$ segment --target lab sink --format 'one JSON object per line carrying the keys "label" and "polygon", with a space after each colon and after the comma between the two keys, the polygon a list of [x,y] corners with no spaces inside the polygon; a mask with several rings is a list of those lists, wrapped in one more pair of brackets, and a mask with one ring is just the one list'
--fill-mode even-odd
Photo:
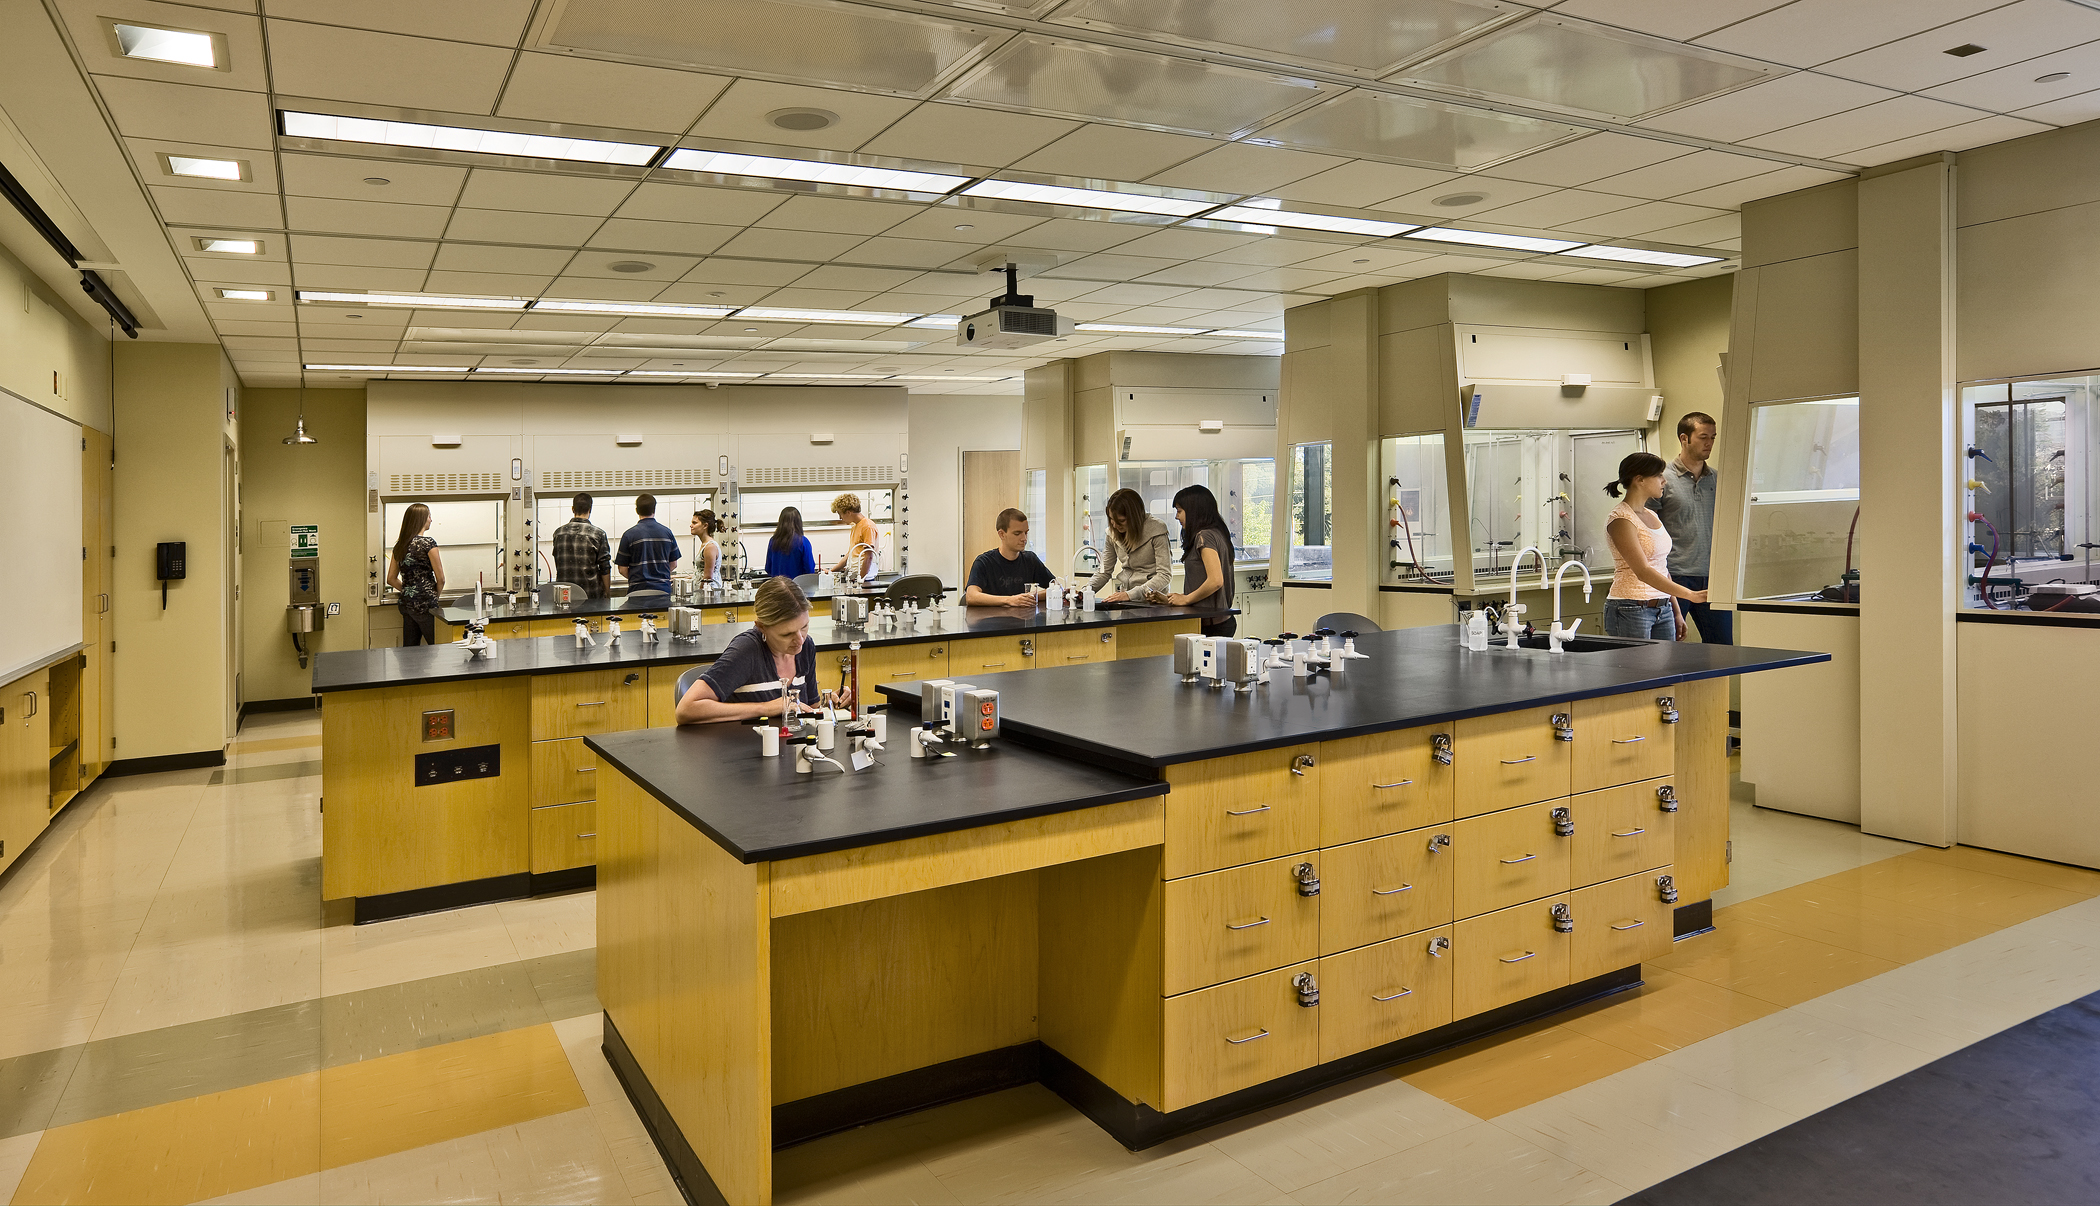
{"label": "lab sink", "polygon": [[[1640,639],[1580,636],[1562,641],[1563,653],[1591,653],[1633,648],[1656,643]],[[1519,637],[1519,649],[1550,652],[1549,638],[1544,634]]]}

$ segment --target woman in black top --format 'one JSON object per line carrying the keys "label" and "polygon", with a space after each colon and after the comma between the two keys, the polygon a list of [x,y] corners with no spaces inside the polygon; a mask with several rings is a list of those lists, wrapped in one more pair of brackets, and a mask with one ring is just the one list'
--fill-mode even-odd
{"label": "woman in black top", "polygon": [[678,724],[741,721],[782,714],[780,682],[788,681],[791,702],[812,705],[819,701],[814,643],[808,637],[810,605],[804,593],[787,577],[774,577],[761,584],[755,597],[755,626],[736,635],[677,703],[675,718]]}
{"label": "woman in black top", "polygon": [[432,523],[429,508],[418,502],[405,510],[399,535],[390,556],[386,582],[399,592],[397,607],[403,618],[403,647],[435,643],[435,614],[445,579],[435,540],[425,535]]}
{"label": "woman in black top", "polygon": [[[1183,592],[1164,595],[1165,602],[1177,606],[1205,605],[1223,610],[1232,608],[1235,584],[1233,571],[1235,556],[1233,537],[1219,514],[1215,497],[1207,487],[1193,484],[1176,493],[1172,502],[1182,531]],[[1232,636],[1236,631],[1236,617],[1228,616],[1221,619],[1202,621],[1203,636]]]}

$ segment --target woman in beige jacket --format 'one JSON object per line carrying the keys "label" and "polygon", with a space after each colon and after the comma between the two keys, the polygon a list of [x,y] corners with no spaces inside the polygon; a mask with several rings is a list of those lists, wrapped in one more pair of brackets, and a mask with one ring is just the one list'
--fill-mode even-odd
{"label": "woman in beige jacket", "polygon": [[1105,503],[1109,532],[1100,569],[1088,584],[1103,602],[1119,602],[1135,598],[1144,599],[1149,591],[1166,592],[1172,563],[1165,523],[1147,514],[1140,494],[1128,488],[1116,490]]}

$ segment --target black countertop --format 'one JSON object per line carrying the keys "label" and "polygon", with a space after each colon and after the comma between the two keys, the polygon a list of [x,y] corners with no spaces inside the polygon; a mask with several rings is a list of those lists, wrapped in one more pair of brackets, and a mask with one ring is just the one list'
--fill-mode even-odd
{"label": "black countertop", "polygon": [[[752,624],[704,624],[696,641],[678,641],[660,629],[655,644],[643,645],[638,630],[622,633],[618,646],[610,645],[610,634],[598,634],[594,647],[578,648],[572,635],[492,641],[487,657],[473,658],[459,643],[325,652],[313,659],[312,688],[315,693],[597,669],[712,661],[731,639]],[[1102,611],[1052,613],[1005,607],[951,607],[944,613],[928,613],[915,630],[851,627],[813,616],[809,630],[819,652],[842,650],[855,639],[866,647],[1009,635],[1032,635],[1077,628],[1091,628],[1185,618],[1216,618],[1226,613],[1204,608],[1145,606]]]}
{"label": "black countertop", "polygon": [[[1150,768],[1238,753],[1428,724],[1582,698],[1667,687],[1680,682],[1828,661],[1827,653],[1652,641],[1610,651],[1554,655],[1531,650],[1470,652],[1460,648],[1456,624],[1367,634],[1356,639],[1357,650],[1368,655],[1338,676],[1277,677],[1250,693],[1180,683],[1169,658],[1147,658],[969,677],[972,685],[999,690],[1003,728],[1020,740]],[[917,684],[880,688],[908,711],[917,712]]]}
{"label": "black countertop", "polygon": [[[755,602],[755,581],[748,589],[733,590],[715,599],[696,599],[685,603],[666,602],[660,598],[654,602],[631,603],[628,596],[622,595],[599,599],[580,599],[566,605],[521,603],[518,607],[497,604],[494,593],[488,595],[485,619],[491,622],[641,614],[645,612],[662,614],[672,606],[713,607],[747,606]],[[814,602],[849,596],[882,598],[898,574],[878,575],[871,587],[860,589],[843,587],[805,591],[805,596]],[[455,601],[439,611],[439,618],[450,624],[461,625],[474,618],[473,608]]]}
{"label": "black countertop", "polygon": [[775,861],[1163,795],[1167,785],[1001,741],[982,751],[962,750],[954,758],[909,759],[902,726],[891,730],[895,740],[869,770],[846,773],[820,763],[809,775],[796,774],[793,754],[762,758],[759,736],[744,724],[723,723],[617,733],[585,738],[590,749],[744,863]]}

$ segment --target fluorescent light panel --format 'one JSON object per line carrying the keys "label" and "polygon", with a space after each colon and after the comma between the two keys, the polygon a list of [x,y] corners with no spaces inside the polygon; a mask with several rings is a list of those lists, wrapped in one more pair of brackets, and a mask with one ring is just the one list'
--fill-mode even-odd
{"label": "fluorescent light panel", "polygon": [[243,164],[239,161],[169,154],[165,156],[169,173],[176,176],[235,181],[243,180],[246,175]]}
{"label": "fluorescent light panel", "polygon": [[1413,224],[1305,213],[1249,206],[1230,206],[1205,215],[1206,220],[1218,220],[1277,227],[1304,229],[1380,237],[1389,237],[1420,228]]}
{"label": "fluorescent light panel", "polygon": [[660,166],[680,170],[919,192],[948,193],[969,180],[968,176],[728,153],[687,148],[674,151]]}
{"label": "fluorescent light panel", "polygon": [[931,328],[953,327],[956,323],[960,322],[963,316],[951,314],[929,314],[915,319],[905,325],[914,327]]}
{"label": "fluorescent light panel", "polygon": [[219,67],[213,37],[208,34],[173,30],[116,22],[113,29],[122,56],[153,61],[205,67]]}
{"label": "fluorescent light panel", "polygon": [[1110,323],[1080,323],[1075,325],[1077,331],[1085,333],[1120,334],[1195,335],[1207,334],[1209,329],[1184,327]]}
{"label": "fluorescent light panel", "polygon": [[364,306],[398,306],[445,309],[483,309],[516,311],[526,309],[527,299],[511,298],[490,298],[404,294],[382,294],[300,290],[297,294],[298,300],[308,302],[323,302]]}
{"label": "fluorescent light panel", "polygon": [[1186,217],[1214,208],[1213,203],[1187,200],[1178,198],[991,179],[983,181],[963,190],[964,195],[1086,208]]}
{"label": "fluorescent light panel", "polygon": [[1588,245],[1560,253],[1573,257],[1673,267],[1687,267],[1718,262],[1724,257],[1697,255],[1604,245]]}
{"label": "fluorescent light panel", "polygon": [[1527,236],[1500,234],[1439,227],[1425,227],[1409,233],[1406,238],[1469,245],[1545,253],[1559,252],[1584,245],[1579,241],[1564,240]]}
{"label": "fluorescent light panel", "polygon": [[630,370],[624,375],[632,377],[694,377],[746,379],[759,377],[765,375],[760,373],[715,371],[649,370]]}
{"label": "fluorescent light panel", "polygon": [[531,310],[664,317],[717,318],[733,314],[735,307],[702,304],[644,303],[566,299],[539,299],[531,304]]}
{"label": "fluorescent light panel", "polygon": [[980,376],[916,374],[898,374],[890,377],[891,380],[906,381],[985,382],[993,382],[1013,379],[1012,376],[1002,377]]}
{"label": "fluorescent light panel", "polygon": [[218,288],[214,290],[220,298],[239,301],[267,301],[271,299],[273,293],[263,290],[235,289]]}
{"label": "fluorescent light panel", "polygon": [[516,375],[539,375],[596,376],[601,377],[622,375],[625,370],[615,369],[598,370],[567,368],[493,367],[479,367],[472,370],[476,375],[487,374]]}
{"label": "fluorescent light panel", "polygon": [[263,248],[260,240],[248,240],[198,237],[194,242],[200,251],[212,253],[250,255],[260,254]]}
{"label": "fluorescent light panel", "polygon": [[381,365],[319,364],[304,364],[304,369],[311,371],[366,372],[373,373],[420,373],[467,374],[474,371],[471,367],[461,366]]}
{"label": "fluorescent light panel", "polygon": [[892,374],[817,373],[774,370],[768,376],[807,379],[875,380],[889,380]]}
{"label": "fluorescent light panel", "polygon": [[635,166],[648,165],[662,150],[661,146],[370,119],[280,110],[284,133],[289,136],[352,142],[461,151],[476,153]]}
{"label": "fluorescent light panel", "polygon": [[770,321],[813,323],[849,323],[888,326],[903,325],[921,316],[909,314],[783,308],[751,307],[735,311],[736,318]]}

